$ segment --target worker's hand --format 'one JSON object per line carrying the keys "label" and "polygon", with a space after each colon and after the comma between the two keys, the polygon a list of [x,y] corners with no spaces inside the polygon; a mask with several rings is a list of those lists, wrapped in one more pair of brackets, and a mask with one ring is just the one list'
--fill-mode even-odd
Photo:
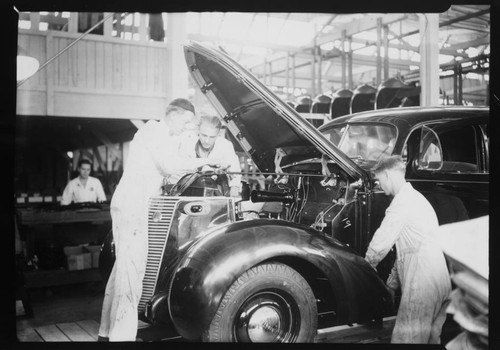
{"label": "worker's hand", "polygon": [[222,168],[226,168],[230,165],[224,159],[215,157],[208,157],[207,160],[207,165],[217,169]]}

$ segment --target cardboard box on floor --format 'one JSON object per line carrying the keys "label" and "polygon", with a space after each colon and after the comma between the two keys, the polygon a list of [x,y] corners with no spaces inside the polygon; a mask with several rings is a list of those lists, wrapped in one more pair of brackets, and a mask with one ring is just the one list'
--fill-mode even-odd
{"label": "cardboard box on floor", "polygon": [[68,270],[72,271],[75,270],[79,270],[90,269],[92,266],[92,254],[82,246],[78,246],[74,247],[69,246],[62,248],[65,254],[67,259]]}
{"label": "cardboard box on floor", "polygon": [[89,245],[84,247],[87,251],[91,253],[91,267],[94,268],[98,268],[99,266],[99,258],[101,247],[100,245]]}

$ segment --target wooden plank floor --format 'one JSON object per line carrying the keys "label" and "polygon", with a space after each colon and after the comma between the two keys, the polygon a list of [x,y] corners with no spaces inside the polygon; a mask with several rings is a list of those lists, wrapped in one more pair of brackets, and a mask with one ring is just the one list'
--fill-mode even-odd
{"label": "wooden plank floor", "polygon": [[[19,330],[17,334],[19,341],[24,342],[97,342],[99,323],[93,320],[86,320],[74,322],[59,323],[52,325],[47,325]],[[315,340],[318,343],[389,343],[392,330],[394,325],[395,317],[390,317],[385,319],[382,329],[370,327],[362,325],[344,326],[340,326],[319,330]],[[139,321],[139,333],[145,335],[149,333],[148,339],[143,339],[146,341],[183,341],[180,337],[167,336],[160,330],[155,330],[146,323]]]}
{"label": "wooden plank floor", "polygon": [[97,321],[90,320],[84,321],[60,323],[52,325],[47,325],[23,329],[18,331],[17,335],[20,342],[71,342],[75,341],[82,342],[93,342],[97,341],[97,334],[99,325]]}
{"label": "wooden plank floor", "polygon": [[384,318],[382,328],[377,328],[365,325],[354,324],[353,326],[345,325],[327,328],[318,330],[318,334],[316,337],[315,342],[320,343],[390,343],[390,340],[396,317],[390,317]]}
{"label": "wooden plank floor", "polygon": [[[18,341],[22,342],[96,342],[98,338],[99,323],[93,319],[73,322],[57,323],[53,325],[46,325],[29,328],[19,329],[17,332]],[[150,325],[139,320],[138,330],[143,330],[151,326]],[[160,336],[158,339],[162,339]],[[175,337],[176,339],[180,337]]]}

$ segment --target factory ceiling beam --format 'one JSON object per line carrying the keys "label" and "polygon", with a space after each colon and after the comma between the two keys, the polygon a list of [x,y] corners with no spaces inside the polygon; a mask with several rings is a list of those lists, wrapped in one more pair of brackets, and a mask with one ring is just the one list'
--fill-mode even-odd
{"label": "factory ceiling beam", "polygon": [[188,34],[189,40],[204,42],[210,42],[218,44],[223,46],[225,44],[245,46],[249,46],[261,48],[271,49],[277,51],[288,51],[291,53],[302,53],[305,51],[310,51],[313,49],[310,47],[300,47],[288,45],[282,45],[270,43],[262,41],[258,41],[252,40],[242,41],[241,38],[225,38],[221,39],[220,37],[195,33]]}
{"label": "factory ceiling beam", "polygon": [[[390,48],[398,49],[402,49],[419,53],[419,48],[411,45],[389,43]],[[277,61],[282,59],[285,60],[287,56],[287,52],[277,52],[265,58],[267,63]],[[455,51],[455,46],[439,50],[441,54],[444,54],[468,58],[468,55],[465,53],[459,53]],[[369,41],[361,39],[353,38],[351,42],[362,43],[367,45],[361,48],[353,49],[355,51],[371,46],[375,46],[376,42]],[[258,68],[262,66],[264,62],[255,60],[255,63],[251,64],[248,63],[244,64],[248,69],[253,70]],[[303,51],[299,53],[294,53],[297,58],[307,59],[311,59],[313,53]],[[339,54],[341,51],[335,48],[332,52],[335,51],[334,55],[329,55],[330,51],[328,51],[324,57],[324,59],[331,59],[339,56]],[[488,43],[487,40],[478,40],[471,43],[474,44]],[[411,61],[407,61],[412,65],[417,63]],[[470,47],[465,45],[468,43],[463,43],[464,47]],[[358,62],[353,62],[354,64],[358,64]],[[291,67],[292,70],[295,67]]]}
{"label": "factory ceiling beam", "polygon": [[462,43],[449,46],[447,49],[450,50],[454,51],[462,49],[464,49],[472,47],[476,47],[490,44],[490,39],[489,34],[488,36],[482,37],[475,40]]}
{"label": "factory ceiling beam", "polygon": [[[389,42],[389,48],[412,51],[419,53],[419,47],[404,43],[393,43]],[[460,53],[456,52],[452,46],[447,48],[441,48],[440,51],[441,54],[456,56],[464,57],[468,57],[468,55],[464,53]],[[365,44],[367,46],[360,48],[354,49],[353,51],[359,50],[371,46],[375,46],[376,42],[352,37],[352,42]],[[474,42],[468,42],[461,44],[465,47],[470,47],[469,44],[474,44]],[[391,38],[390,41],[395,40],[395,38]],[[395,35],[397,34],[392,34]]]}
{"label": "factory ceiling beam", "polygon": [[[467,15],[448,20],[445,21],[440,23],[439,26],[440,27],[448,26],[452,24],[464,21],[471,18],[477,17],[490,12],[490,8],[482,10]],[[393,39],[398,39],[419,33],[419,29],[417,29],[400,35]],[[470,29],[469,27],[469,30],[478,30],[476,29]]]}
{"label": "factory ceiling beam", "polygon": [[381,25],[387,25],[391,24],[395,22],[401,21],[407,18],[407,14],[389,14],[387,15],[376,15],[364,17],[362,19],[356,20],[342,26],[340,26],[333,31],[333,32],[320,35],[316,38],[317,45],[321,45],[330,42],[341,39],[344,31],[346,36],[351,36],[358,33],[378,28],[377,27],[377,22],[378,18],[381,18]]}
{"label": "factory ceiling beam", "polygon": [[462,22],[469,19],[481,16],[481,15],[490,13],[490,8],[488,8],[462,16],[451,19],[440,23],[438,27],[442,27],[450,25],[458,22]]}
{"label": "factory ceiling beam", "polygon": [[[266,63],[268,63],[278,61],[282,59],[286,59],[288,52],[284,52],[280,51],[282,52],[277,52],[270,55],[266,57]],[[264,65],[264,64],[261,60],[255,59],[255,63],[251,64],[249,60],[245,63],[243,63],[247,69],[252,70],[260,67]],[[313,56],[312,53],[302,52],[300,53],[290,53],[292,54],[297,58],[306,60],[310,60]],[[291,67],[292,69],[295,67]]]}
{"label": "factory ceiling beam", "polygon": [[449,25],[450,28],[455,29],[459,29],[476,32],[477,33],[490,33],[490,27],[486,28],[483,26],[479,27],[467,24],[467,22],[460,22],[462,23],[458,23]]}
{"label": "factory ceiling beam", "polygon": [[[353,66],[367,66],[375,68],[376,64],[372,56],[363,55],[359,55],[353,54]],[[409,65],[418,65],[418,63],[410,60],[390,59],[390,68],[404,69],[408,69]],[[303,62],[305,63],[296,64],[294,68],[297,69],[303,67],[309,66],[312,62]],[[281,69],[281,67],[276,70],[273,73],[274,76],[277,76],[282,73],[286,73],[286,68]],[[254,74],[259,77],[261,74],[255,71]]]}
{"label": "factory ceiling beam", "polygon": [[316,34],[315,36],[316,38],[320,35],[322,35],[323,30],[332,23],[334,19],[339,15],[335,14],[330,17],[330,18],[322,27]]}

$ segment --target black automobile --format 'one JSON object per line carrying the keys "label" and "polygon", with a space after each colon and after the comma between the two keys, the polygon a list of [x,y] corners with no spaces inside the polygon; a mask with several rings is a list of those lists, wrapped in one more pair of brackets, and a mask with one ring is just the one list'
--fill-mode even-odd
{"label": "black automobile", "polygon": [[[407,163],[406,179],[430,201],[436,211],[440,225],[474,218],[488,214],[489,178],[489,109],[485,107],[461,107],[455,106],[426,108],[414,107],[379,110],[354,114],[338,118],[320,127],[319,130],[356,163],[368,171],[383,154],[400,154]],[[375,189],[375,196],[380,192]]]}
{"label": "black automobile", "polygon": [[[318,329],[345,324],[378,322],[393,311],[391,298],[384,281],[392,265],[390,256],[375,271],[363,258],[369,242],[379,224],[390,201],[377,186],[368,169],[384,154],[402,153],[408,161],[408,178],[422,191],[456,198],[468,209],[469,218],[487,209],[488,172],[487,109],[444,108],[379,110],[337,119],[318,130],[224,52],[196,43],[185,45],[186,63],[195,83],[217,110],[232,136],[271,184],[265,191],[254,191],[237,201],[225,196],[228,174],[218,170],[207,173],[186,174],[178,184],[161,195],[150,199],[148,243],[148,260],[139,307],[139,317],[147,322],[174,328],[185,339],[197,341],[278,342],[313,342]],[[463,131],[457,144],[450,133],[461,126],[472,133],[470,141]],[[109,240],[104,246],[101,256],[109,259],[111,245]],[[378,144],[363,138],[373,133]]]}

